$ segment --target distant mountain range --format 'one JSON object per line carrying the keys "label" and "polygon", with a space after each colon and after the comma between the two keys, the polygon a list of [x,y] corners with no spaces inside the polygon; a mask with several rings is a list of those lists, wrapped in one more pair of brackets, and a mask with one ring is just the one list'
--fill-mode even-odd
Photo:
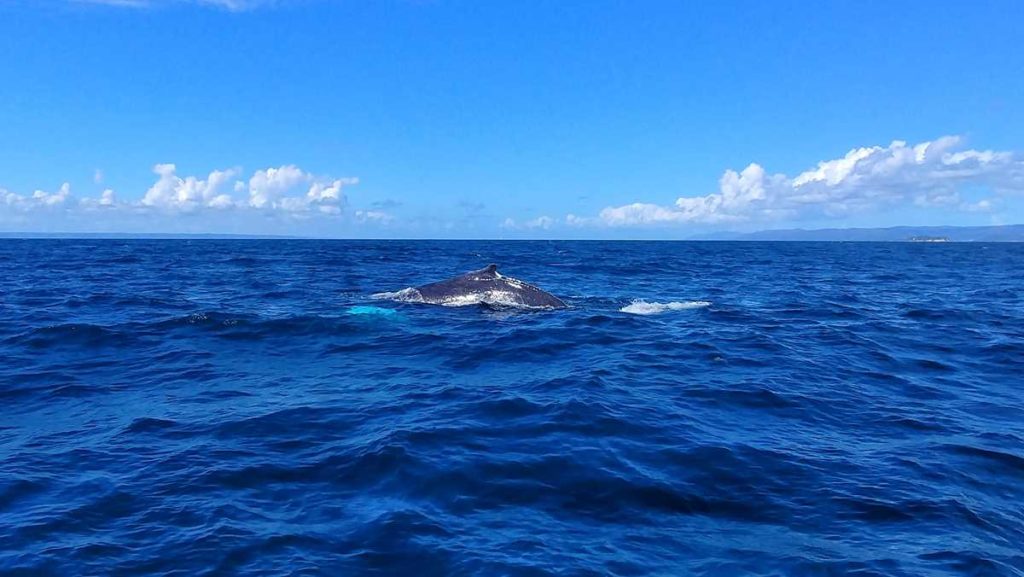
{"label": "distant mountain range", "polygon": [[807,230],[803,229],[768,230],[749,233],[717,233],[695,237],[695,240],[787,241],[828,241],[925,242],[1024,242],[1024,225],[1003,225],[999,226],[905,226],[886,228],[838,228]]}

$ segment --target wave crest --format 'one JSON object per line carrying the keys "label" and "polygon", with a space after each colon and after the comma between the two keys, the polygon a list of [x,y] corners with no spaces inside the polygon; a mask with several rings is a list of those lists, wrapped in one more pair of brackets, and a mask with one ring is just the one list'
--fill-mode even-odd
{"label": "wave crest", "polygon": [[675,301],[664,303],[648,302],[641,299],[635,299],[628,305],[621,308],[619,312],[638,315],[655,315],[670,311],[677,311],[708,307],[713,303],[706,301]]}

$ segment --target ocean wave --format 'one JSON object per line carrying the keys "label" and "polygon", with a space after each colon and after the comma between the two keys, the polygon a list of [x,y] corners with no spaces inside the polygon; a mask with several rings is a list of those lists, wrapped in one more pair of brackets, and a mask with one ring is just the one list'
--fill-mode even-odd
{"label": "ocean wave", "polygon": [[29,347],[38,349],[63,345],[75,345],[91,347],[116,346],[130,344],[134,339],[134,335],[121,331],[117,328],[87,323],[63,323],[32,328],[25,332],[6,339],[4,344],[22,344]]}
{"label": "ocean wave", "polygon": [[[958,256],[898,244],[505,242],[143,242],[0,242],[0,403],[0,574],[63,575],[139,574],[268,573],[475,575],[825,574],[912,575],[1010,574],[1023,568],[1024,503],[1024,391],[1016,384],[1024,367],[1020,278],[1024,245],[957,246]],[[444,270],[468,270],[480,261],[509,263],[575,305],[556,314],[487,308],[484,299],[428,309],[412,289],[368,296],[381,288],[402,288]],[[114,269],[108,262],[127,247],[141,262]],[[595,534],[614,537],[595,547]]]}
{"label": "ocean wave", "polygon": [[655,315],[671,311],[678,311],[709,307],[712,303],[708,301],[675,301],[664,303],[650,302],[640,299],[635,299],[630,304],[619,309],[619,311],[630,314],[647,316],[650,315]]}

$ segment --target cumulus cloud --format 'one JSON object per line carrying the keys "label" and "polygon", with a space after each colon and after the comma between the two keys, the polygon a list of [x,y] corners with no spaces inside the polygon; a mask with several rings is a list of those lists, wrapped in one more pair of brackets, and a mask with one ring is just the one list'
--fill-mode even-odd
{"label": "cumulus cloud", "polygon": [[[671,207],[664,207],[659,205],[647,203],[632,203],[632,204],[615,207],[608,207],[602,210],[599,215],[599,220],[604,223],[613,226],[651,224],[658,223],[687,222],[690,217],[685,212],[677,210]],[[574,223],[582,224],[584,222],[574,217]]]}
{"label": "cumulus cloud", "polygon": [[565,218],[566,225],[577,228],[582,227],[589,226],[595,223],[598,219],[591,217],[583,217],[573,214],[568,214]]}
{"label": "cumulus cloud", "polygon": [[24,211],[43,208],[49,208],[51,209],[63,206],[70,196],[71,192],[69,183],[64,183],[57,191],[52,193],[41,190],[37,190],[31,195],[22,195],[8,191],[5,189],[0,189],[0,197],[3,201],[3,204],[12,209]]}
{"label": "cumulus cloud", "polygon": [[549,230],[559,222],[552,217],[544,215],[535,218],[520,222],[512,218],[507,218],[499,224],[499,228],[510,230]]}
{"label": "cumulus cloud", "polygon": [[[176,212],[193,212],[205,209],[225,210],[246,208],[271,212],[340,214],[345,204],[344,187],[358,183],[358,179],[318,177],[293,165],[257,170],[246,182],[238,179],[242,172],[236,168],[212,171],[204,178],[192,176],[179,177],[175,164],[156,164],[152,170],[159,177],[138,202],[139,206]],[[112,199],[98,199],[98,204],[107,205],[116,204]]]}
{"label": "cumulus cloud", "polygon": [[105,189],[97,198],[87,197],[82,198],[78,201],[78,205],[85,210],[92,210],[99,209],[114,208],[118,206],[115,192],[111,189]]}
{"label": "cumulus cloud", "polygon": [[270,168],[258,171],[249,179],[249,205],[255,208],[286,206],[293,203],[281,198],[282,194],[305,181],[307,175],[295,166],[289,165],[278,168]]}
{"label": "cumulus cloud", "polygon": [[[962,149],[962,140],[955,136],[948,136],[910,146],[905,141],[895,141],[888,145],[853,149],[841,158],[819,162],[817,166],[794,176],[768,173],[754,162],[741,171],[727,170],[720,179],[718,191],[707,195],[680,197],[670,206],[642,202],[604,208],[595,221],[606,226],[629,226],[679,224],[713,224],[747,221],[764,221],[817,216],[837,217],[909,203],[923,207],[945,206],[967,211],[990,210],[995,202],[992,198],[969,203],[961,198],[961,188],[982,188],[997,196],[1024,191],[1024,157],[1016,153]],[[574,225],[586,224],[587,220],[570,215]]]}
{"label": "cumulus cloud", "polygon": [[230,208],[234,203],[230,196],[219,192],[238,173],[238,169],[214,170],[204,181],[191,175],[183,178],[177,176],[175,164],[157,164],[152,171],[159,176],[158,181],[149,188],[140,202],[145,206],[184,211],[192,211],[202,208]]}
{"label": "cumulus cloud", "polygon": [[542,229],[546,230],[551,228],[555,221],[554,219],[548,216],[539,216],[539,217],[526,221],[523,226],[530,229]]}
{"label": "cumulus cloud", "polygon": [[[105,189],[97,196],[84,196],[72,202],[70,185],[66,182],[56,192],[36,191],[28,196],[0,189],[0,208],[10,213],[28,214],[34,211],[63,209],[71,213],[76,207],[89,212],[104,209],[126,210],[136,215],[156,213],[172,216],[176,214],[219,213],[226,211],[242,211],[305,218],[315,215],[335,216],[343,214],[346,202],[343,189],[358,182],[356,178],[335,178],[318,176],[291,165],[255,171],[247,181],[241,180],[242,172],[237,168],[213,171],[204,177],[179,176],[175,164],[155,164],[152,172],[158,177],[137,201],[121,201],[112,189]],[[368,211],[358,215],[357,221],[389,223],[392,217],[381,211]]]}
{"label": "cumulus cloud", "polygon": [[36,190],[32,196],[32,201],[47,206],[54,206],[64,204],[70,195],[70,183],[64,183],[56,193],[50,193],[40,190]]}
{"label": "cumulus cloud", "polygon": [[[273,209],[291,212],[302,212],[314,210],[329,214],[339,214],[345,201],[341,188],[359,182],[355,178],[332,179],[319,178],[292,165],[258,171],[249,179],[249,206],[258,209]],[[308,187],[302,196],[287,195],[301,187]]]}

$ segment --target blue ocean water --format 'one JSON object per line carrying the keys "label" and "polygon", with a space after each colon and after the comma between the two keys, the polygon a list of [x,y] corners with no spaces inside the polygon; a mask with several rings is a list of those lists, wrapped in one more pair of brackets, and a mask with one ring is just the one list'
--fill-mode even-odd
{"label": "blue ocean water", "polygon": [[[865,576],[1024,575],[1024,245],[978,244],[106,240],[3,240],[0,247],[0,569],[3,575],[852,575]],[[375,300],[370,296],[444,278],[492,263],[567,300],[568,311],[530,312],[476,306],[449,308]]]}

